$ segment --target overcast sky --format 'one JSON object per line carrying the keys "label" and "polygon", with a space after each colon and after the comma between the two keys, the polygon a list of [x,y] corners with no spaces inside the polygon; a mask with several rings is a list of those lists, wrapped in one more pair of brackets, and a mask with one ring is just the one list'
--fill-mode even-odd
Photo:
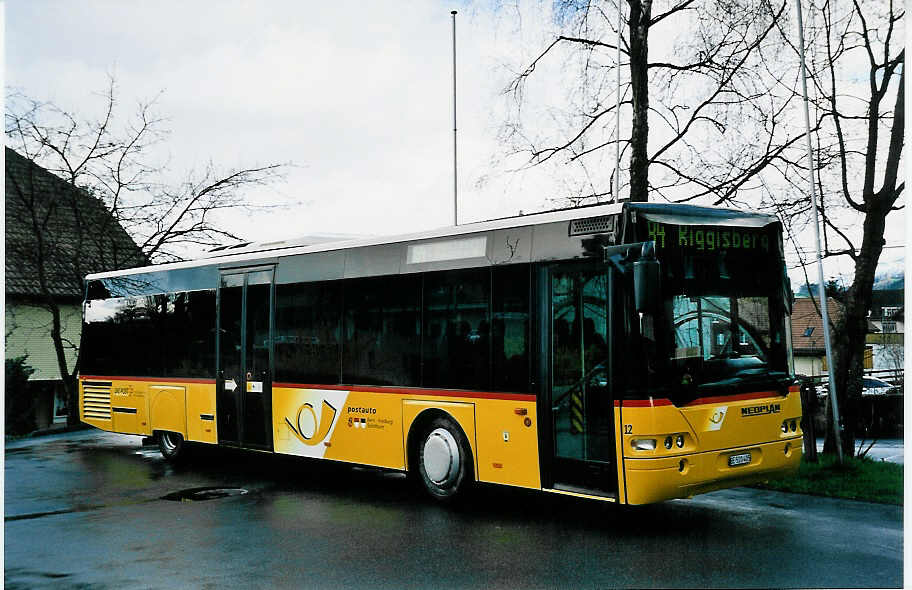
{"label": "overcast sky", "polygon": [[[508,80],[507,61],[537,51],[552,26],[525,18],[520,27],[513,14],[489,10],[465,2],[206,2],[144,3],[137,2],[12,0],[6,3],[5,85],[89,117],[103,106],[95,94],[104,89],[109,71],[117,78],[125,115],[135,102],[161,93],[156,110],[167,117],[171,133],[165,145],[176,175],[212,160],[217,166],[232,167],[291,161],[286,182],[251,192],[250,200],[291,203],[287,209],[253,216],[238,215],[225,219],[231,230],[257,242],[317,233],[382,234],[417,231],[452,224],[452,51],[450,10],[457,8],[460,223],[554,207],[549,201],[561,179],[507,174],[490,163],[499,152],[496,134],[508,105],[501,94]],[[904,244],[904,220],[890,227],[889,245]],[[903,249],[886,249],[884,260],[898,260]],[[844,261],[837,266],[845,273],[852,267]]]}
{"label": "overcast sky", "polygon": [[[220,2],[156,3],[155,11],[138,2],[13,2],[7,4],[6,84],[29,95],[85,114],[104,105],[92,94],[104,89],[106,73],[114,71],[126,113],[133,102],[163,91],[156,110],[168,117],[171,134],[167,144],[174,169],[205,165],[208,158],[225,167],[282,162],[292,162],[286,181],[265,192],[301,205],[234,230],[255,240],[317,232],[372,234],[420,230],[452,224],[452,110],[451,5],[437,2],[271,2],[263,4]],[[489,105],[502,89],[493,61],[494,23],[457,3],[459,46],[460,222],[507,215],[542,202],[528,195],[513,194],[509,199],[482,195],[473,187],[496,149],[496,120]]]}

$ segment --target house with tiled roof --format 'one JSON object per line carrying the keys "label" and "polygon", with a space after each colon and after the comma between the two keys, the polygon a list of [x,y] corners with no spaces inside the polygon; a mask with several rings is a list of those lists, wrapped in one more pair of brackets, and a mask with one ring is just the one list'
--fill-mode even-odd
{"label": "house with tiled roof", "polygon": [[21,394],[38,397],[36,427],[66,419],[66,403],[61,381],[71,376],[61,374],[55,344],[51,336],[56,315],[60,325],[61,343],[65,352],[67,371],[72,374],[77,360],[81,327],[81,303],[83,296],[83,278],[87,273],[142,265],[147,262],[142,252],[101,201],[53,174],[11,149],[5,148],[5,355],[6,359],[27,356],[25,364],[33,369],[29,384],[30,391]]}
{"label": "house with tiled roof", "polygon": [[[826,373],[826,366],[825,345],[822,319],[816,300],[809,297],[799,297],[794,300],[791,318],[791,332],[795,373],[800,375],[811,376],[818,376]],[[831,324],[836,324],[842,315],[842,306],[838,301],[832,298],[827,298],[827,310]]]}

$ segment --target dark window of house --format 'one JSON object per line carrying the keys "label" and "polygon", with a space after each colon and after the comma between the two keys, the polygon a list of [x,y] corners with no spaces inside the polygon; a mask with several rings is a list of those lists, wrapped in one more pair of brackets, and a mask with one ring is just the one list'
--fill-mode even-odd
{"label": "dark window of house", "polygon": [[340,371],[341,287],[341,283],[314,283],[308,284],[276,285],[275,352],[276,381],[303,384],[339,384]]}
{"label": "dark window of house", "polygon": [[492,341],[493,389],[499,391],[529,392],[529,325],[530,268],[526,266],[515,266],[495,267],[492,272]]}
{"label": "dark window of house", "polygon": [[415,386],[419,384],[420,322],[419,306],[420,276],[406,275],[346,281],[344,289],[344,320],[342,358],[342,382],[349,384],[365,384]]}
{"label": "dark window of house", "polygon": [[425,275],[423,295],[423,385],[430,387],[475,389],[483,390],[490,388],[490,270],[485,268]]}
{"label": "dark window of house", "polygon": [[807,327],[803,335],[805,337],[810,337],[813,333],[815,328],[812,326],[808,327]]}

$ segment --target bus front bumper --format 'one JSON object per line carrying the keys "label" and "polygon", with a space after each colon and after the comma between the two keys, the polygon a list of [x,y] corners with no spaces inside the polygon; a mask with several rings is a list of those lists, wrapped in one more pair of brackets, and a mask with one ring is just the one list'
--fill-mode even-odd
{"label": "bus front bumper", "polygon": [[[688,498],[694,495],[722,489],[766,481],[791,474],[797,471],[802,455],[802,436],[769,443],[737,448],[658,458],[624,458],[627,504],[644,504],[679,498]],[[744,460],[750,454],[749,462],[731,465]]]}

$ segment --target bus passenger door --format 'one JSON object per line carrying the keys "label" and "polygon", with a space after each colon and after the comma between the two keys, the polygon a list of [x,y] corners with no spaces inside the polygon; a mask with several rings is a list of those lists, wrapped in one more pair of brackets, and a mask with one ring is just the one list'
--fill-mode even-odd
{"label": "bus passenger door", "polygon": [[219,291],[219,318],[217,400],[219,443],[272,451],[271,405],[273,329],[272,309],[274,268],[222,272]]}
{"label": "bus passenger door", "polygon": [[601,264],[569,263],[544,268],[539,281],[541,297],[542,390],[540,416],[542,430],[543,484],[548,487],[597,495],[614,496],[618,490],[613,401],[614,396],[612,356],[612,290],[614,286],[612,270]]}

